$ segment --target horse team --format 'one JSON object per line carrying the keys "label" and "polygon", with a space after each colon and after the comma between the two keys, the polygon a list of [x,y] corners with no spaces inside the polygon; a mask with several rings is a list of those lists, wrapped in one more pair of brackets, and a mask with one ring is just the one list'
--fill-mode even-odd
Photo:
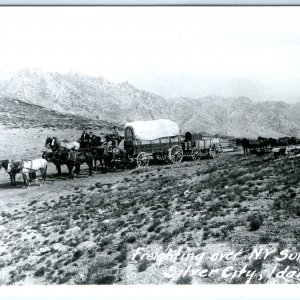
{"label": "horse team", "polygon": [[[43,151],[42,158],[31,160],[23,160],[19,161],[9,160],[4,160],[0,161],[0,171],[3,167],[10,176],[11,186],[16,185],[16,176],[19,172],[23,178],[24,184],[27,188],[34,179],[36,182],[36,174],[39,170],[42,178],[41,185],[46,181],[48,160],[53,162],[56,167],[58,172],[58,176],[61,176],[61,166],[66,165],[68,169],[69,175],[73,179],[75,174],[79,174],[82,164],[86,163],[89,171],[88,173],[91,177],[93,170],[97,171],[97,162],[99,161],[104,172],[107,172],[111,169],[116,169],[116,160],[118,160],[125,170],[128,158],[124,149],[121,145],[123,138],[116,134],[107,134],[104,141],[101,141],[101,137],[88,135],[87,140],[84,133],[79,140],[70,142],[65,140],[61,141],[58,137],[49,137],[46,139],[45,146],[52,151]],[[253,153],[265,153],[276,147],[284,146],[277,151],[273,151],[275,156],[286,152],[286,146],[300,144],[300,140],[294,137],[286,137],[277,139],[258,137],[258,140],[244,138],[236,140],[236,146],[243,146],[244,154]]]}
{"label": "horse team", "polygon": [[[278,139],[272,138],[266,138],[259,136],[256,140],[254,139],[249,139],[245,138],[239,139],[236,140],[236,145],[238,146],[242,146],[245,155],[250,153],[257,154],[263,154],[270,151],[275,148],[277,147],[278,151],[274,151],[274,155],[287,153],[286,152],[286,146],[291,145],[295,145],[300,144],[300,139],[299,139],[295,137],[283,137]],[[283,147],[284,148],[279,148],[279,147]]]}
{"label": "horse team", "polygon": [[45,151],[43,153],[43,158],[54,163],[57,169],[59,177],[61,174],[61,166],[66,164],[70,177],[74,178],[74,174],[79,174],[81,165],[85,163],[88,167],[90,177],[92,174],[93,170],[97,171],[97,161],[99,161],[104,172],[106,172],[110,169],[116,169],[116,159],[122,163],[124,170],[126,167],[126,154],[124,149],[119,146],[123,138],[119,136],[108,134],[105,137],[105,141],[101,141],[101,137],[94,135],[92,139],[86,139],[82,138],[77,142],[60,141],[58,137],[49,137],[46,139],[45,146],[51,150],[51,152]]}
{"label": "horse team", "polygon": [[46,181],[47,169],[47,161],[43,158],[37,158],[39,159],[29,160],[23,160],[19,161],[9,160],[4,160],[0,161],[0,171],[3,167],[7,173],[8,173],[10,177],[11,185],[14,186],[16,185],[16,176],[19,172],[22,175],[24,183],[24,185],[28,187],[32,181],[32,179],[36,179],[34,180],[37,181],[36,176],[36,171],[40,171],[42,179],[41,185]]}
{"label": "horse team", "polygon": [[89,170],[88,175],[92,175],[93,170],[97,171],[97,162],[99,161],[104,172],[108,172],[109,169],[116,169],[116,160],[119,160],[123,164],[123,168],[126,169],[126,159],[125,150],[121,147],[119,145],[123,138],[116,134],[107,134],[105,137],[105,141],[101,141],[101,137],[94,135],[88,135],[86,139],[84,133],[79,140],[70,142],[65,140],[61,141],[58,137],[49,137],[46,139],[45,146],[52,151],[43,151],[42,158],[31,160],[22,160],[18,161],[12,160],[4,160],[0,161],[0,171],[3,167],[10,177],[11,186],[16,186],[16,175],[20,173],[23,178],[24,186],[28,187],[31,184],[32,180],[36,180],[36,174],[39,170],[42,178],[41,186],[46,181],[47,171],[47,165],[49,161],[53,162],[56,167],[58,172],[58,176],[61,176],[61,166],[66,165],[71,178],[74,178],[74,174],[78,174],[82,164],[86,163]]}

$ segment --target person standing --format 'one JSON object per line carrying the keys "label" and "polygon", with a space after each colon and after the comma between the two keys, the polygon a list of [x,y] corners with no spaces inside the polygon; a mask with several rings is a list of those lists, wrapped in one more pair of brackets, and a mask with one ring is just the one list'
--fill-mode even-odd
{"label": "person standing", "polygon": [[89,133],[88,135],[84,129],[83,132],[81,136],[79,141],[80,143],[80,147],[82,148],[86,148],[87,144],[88,145],[90,138]]}
{"label": "person standing", "polygon": [[114,126],[112,131],[113,133],[113,135],[117,140],[119,136],[118,130],[117,132],[117,128],[118,127]]}

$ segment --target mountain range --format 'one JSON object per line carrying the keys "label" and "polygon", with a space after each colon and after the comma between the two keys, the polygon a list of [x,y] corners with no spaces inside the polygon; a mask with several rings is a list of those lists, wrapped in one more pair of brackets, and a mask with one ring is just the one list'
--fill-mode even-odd
{"label": "mountain range", "polygon": [[268,137],[293,136],[300,136],[300,103],[290,104],[280,101],[265,101],[257,102],[245,97],[223,97],[214,95],[198,98],[167,98],[136,88],[128,82],[114,83],[102,77],[95,77],[74,73],[62,74],[34,69],[24,69],[10,76],[0,76],[0,96],[7,97],[47,108],[63,114],[71,114],[91,119],[123,125],[128,121],[141,120],[148,120],[160,118],[167,118],[177,122],[183,132],[187,130],[195,132],[205,132],[211,134],[220,134],[238,137],[251,137],[264,136]]}

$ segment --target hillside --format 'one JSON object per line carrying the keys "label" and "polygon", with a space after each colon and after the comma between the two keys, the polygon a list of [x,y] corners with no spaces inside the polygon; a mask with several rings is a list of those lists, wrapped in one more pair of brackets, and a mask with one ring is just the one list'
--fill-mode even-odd
{"label": "hillside", "polygon": [[218,96],[209,96],[197,99],[185,98],[176,98],[168,99],[136,88],[128,82],[120,83],[113,83],[101,77],[94,77],[71,73],[65,75],[37,70],[25,69],[9,78],[2,79],[0,86],[0,95],[13,98],[54,110],[58,112],[78,115],[93,120],[102,120],[123,125],[128,121],[137,120],[146,120],[160,118],[169,118],[179,123],[182,130],[203,131],[213,134],[218,133],[236,136],[256,137],[259,135],[277,137],[288,135],[295,136],[300,136],[300,121],[298,112],[300,108],[299,104],[292,105],[281,102],[270,101],[262,102],[255,102],[243,97],[235,98],[226,98]]}
{"label": "hillside", "polygon": [[[272,156],[259,157],[227,154],[220,160],[203,160],[196,162],[184,162],[177,165],[163,165],[106,174],[96,174],[88,178],[83,175],[71,181],[50,178],[42,188],[35,184],[28,190],[23,190],[21,180],[15,189],[4,188],[10,184],[2,185],[0,224],[1,239],[0,244],[0,284],[140,284],[155,284],[280,283],[299,283],[299,276],[276,276],[289,266],[289,270],[299,275],[299,259],[277,261],[280,251],[287,248],[292,255],[299,254],[300,233],[298,228],[300,211],[299,202],[299,173],[295,171],[300,165],[300,157],[286,157],[274,160]],[[226,278],[220,274],[227,266],[233,266],[238,272],[244,265],[254,276],[230,276]],[[273,251],[271,257],[250,259],[250,254],[254,246]],[[241,253],[235,260],[225,258],[216,260],[212,258],[215,253],[233,253]],[[166,255],[170,251],[181,251],[179,259],[175,260]],[[212,275],[200,276],[202,270],[216,270]],[[195,259],[183,258],[185,253],[196,254]],[[154,253],[165,254],[165,259],[161,256],[153,256]],[[186,276],[179,275],[187,269]],[[150,254],[142,257],[142,253]]]}
{"label": "hillside", "polygon": [[25,102],[20,100],[4,97],[0,97],[0,127],[11,128],[45,128],[68,129],[66,128],[82,130],[90,128],[94,130],[111,129],[112,124],[108,122],[85,118],[79,115],[75,115],[64,113],[60,113],[49,108],[42,107],[42,106]]}
{"label": "hillside", "polygon": [[111,132],[112,124],[108,122],[95,119],[91,119],[81,116],[56,112],[56,111],[37,105],[24,102],[16,99],[0,97],[0,128],[1,132],[0,139],[0,159],[30,159],[40,157],[41,153],[44,149],[45,140],[49,136],[56,136],[62,139],[78,140],[81,134],[83,129],[91,130],[97,135],[104,136],[107,132]]}

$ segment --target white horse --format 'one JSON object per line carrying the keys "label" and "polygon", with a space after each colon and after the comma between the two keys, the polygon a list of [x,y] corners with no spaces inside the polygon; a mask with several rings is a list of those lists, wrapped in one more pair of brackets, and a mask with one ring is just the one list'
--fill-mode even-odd
{"label": "white horse", "polygon": [[38,171],[40,171],[42,177],[42,181],[40,185],[41,186],[46,181],[47,169],[47,162],[45,159],[41,158],[37,159],[31,160],[22,160],[21,162],[21,166],[22,168],[21,173],[23,177],[25,186],[27,186],[31,183],[29,183],[30,174],[35,173]]}
{"label": "white horse", "polygon": [[55,137],[57,138],[53,141],[51,146],[54,146],[55,144],[56,143],[59,148],[65,148],[69,150],[74,150],[78,151],[80,147],[80,143],[76,141],[72,141],[72,142],[64,140],[62,142],[59,138]]}
{"label": "white horse", "polygon": [[80,143],[76,141],[70,141],[72,142],[65,140],[61,141],[59,138],[55,137],[52,138],[48,137],[47,137],[46,141],[45,146],[52,149],[53,151],[59,148],[64,148],[70,150],[74,150],[78,151],[80,147]]}

